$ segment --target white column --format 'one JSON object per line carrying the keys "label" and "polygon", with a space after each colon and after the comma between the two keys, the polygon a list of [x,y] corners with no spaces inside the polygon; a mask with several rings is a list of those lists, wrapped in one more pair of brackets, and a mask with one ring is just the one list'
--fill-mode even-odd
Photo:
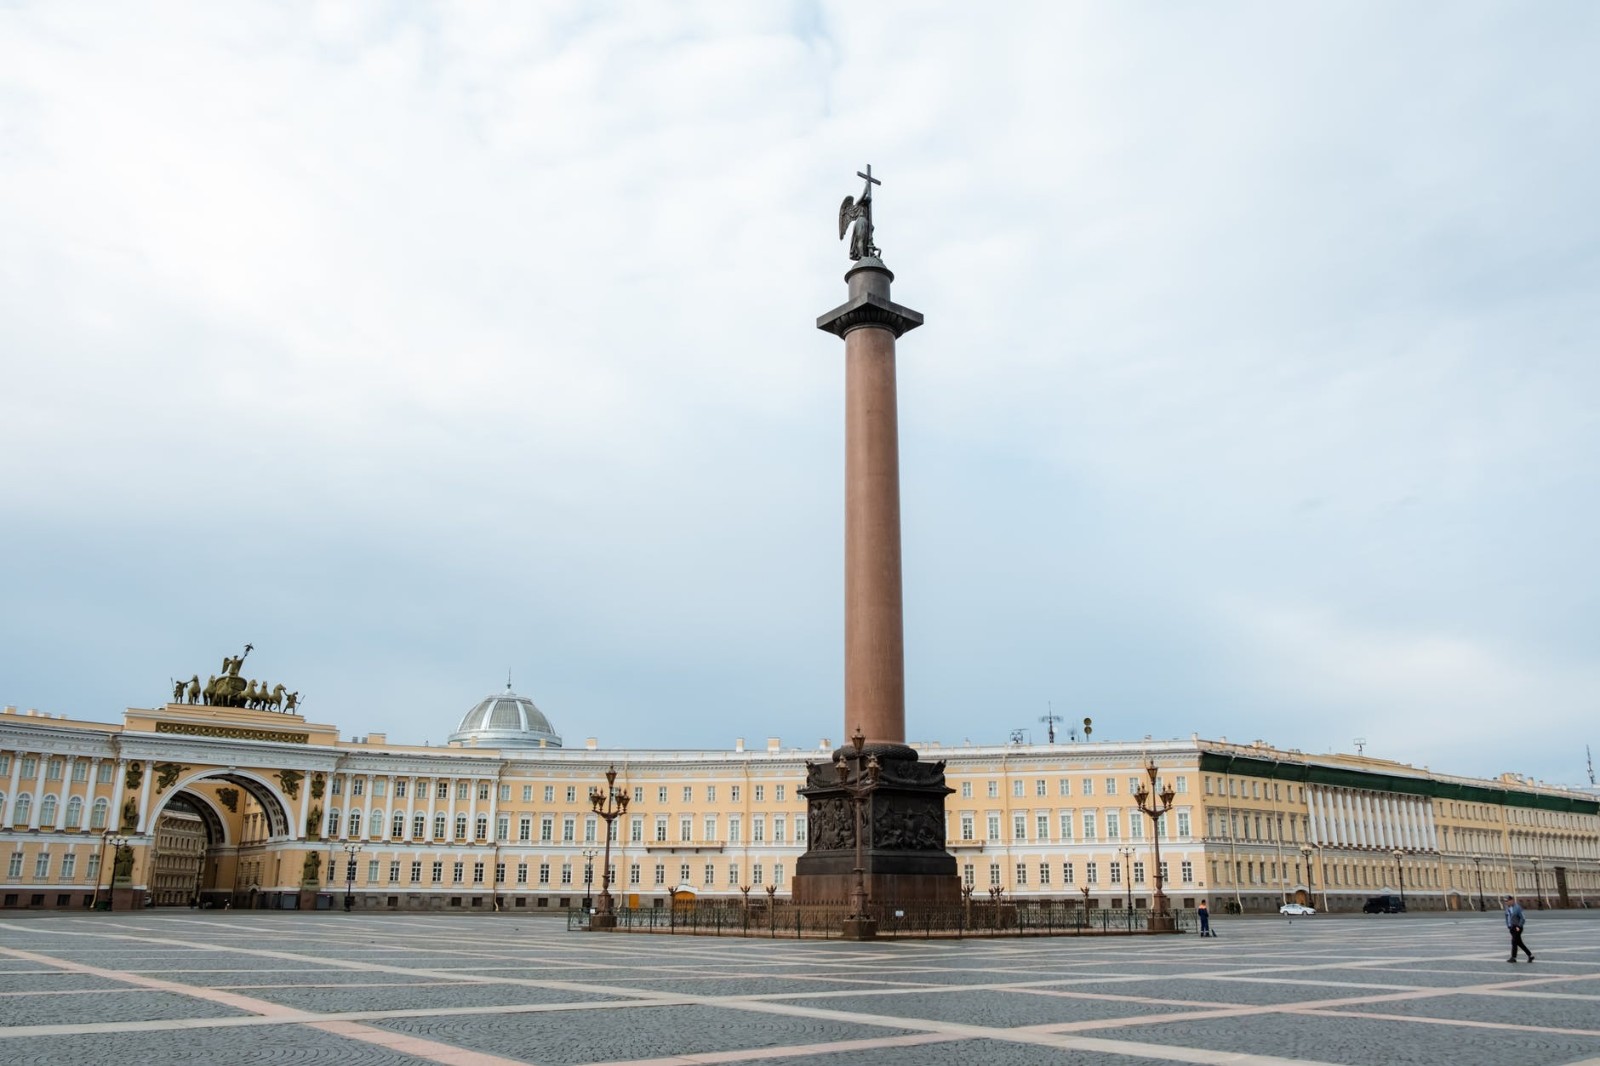
{"label": "white column", "polygon": [[41,752],[37,757],[38,769],[33,789],[33,799],[28,826],[29,830],[37,830],[40,825],[40,816],[43,805],[45,774],[48,762],[48,756]]}
{"label": "white column", "polygon": [[490,782],[490,795],[488,813],[489,842],[497,844],[496,825],[499,785],[498,779]]}
{"label": "white column", "polygon": [[417,789],[419,779],[411,777],[407,779],[408,789],[404,831],[403,838],[409,840],[415,840],[413,829]]}
{"label": "white column", "polygon": [[21,751],[13,753],[11,773],[4,803],[0,810],[0,831],[9,830],[12,824],[12,813],[17,794],[21,764]]}
{"label": "white column", "polygon": [[309,814],[312,772],[307,772],[304,776],[302,783],[304,787],[301,792],[298,815],[295,819],[294,823],[287,827],[287,835],[289,840],[301,840],[305,839],[307,821]]}
{"label": "white column", "polygon": [[98,766],[102,760],[98,757],[91,757],[89,761],[88,780],[84,803],[83,826],[86,831],[95,832],[92,827],[92,819],[94,804],[97,798],[98,782]]}
{"label": "white column", "polygon": [[437,812],[437,794],[439,778],[429,778],[426,808],[426,815],[428,824],[427,835],[431,840],[433,829],[433,825]]}
{"label": "white column", "polygon": [[368,773],[365,777],[364,797],[366,801],[362,821],[363,829],[362,840],[370,839],[373,835],[372,817],[374,806],[374,787],[375,775]]}
{"label": "white column", "polygon": [[454,843],[454,830],[457,795],[459,791],[459,780],[452,778],[448,784],[447,811],[447,822],[445,839]]}

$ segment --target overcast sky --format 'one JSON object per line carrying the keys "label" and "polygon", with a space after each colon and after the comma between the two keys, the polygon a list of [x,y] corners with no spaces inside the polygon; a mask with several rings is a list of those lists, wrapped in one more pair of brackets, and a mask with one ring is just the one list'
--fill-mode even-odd
{"label": "overcast sky", "polygon": [[1600,6],[1475,3],[1426,4],[460,4],[0,4],[0,702],[101,721],[165,700],[172,676],[207,675],[251,641],[246,673],[301,690],[310,719],[438,745],[480,697],[512,680],[574,745],[690,747],[842,737],[843,346],[813,321],[845,298],[836,206],[869,161],[880,178],[875,219],[898,299],[927,316],[899,345],[909,729],[913,739],[997,744],[1052,710],[1108,739],[1200,736],[1379,755],[1451,772],[1584,782],[1584,745],[1600,742],[1600,472],[1600,148]]}

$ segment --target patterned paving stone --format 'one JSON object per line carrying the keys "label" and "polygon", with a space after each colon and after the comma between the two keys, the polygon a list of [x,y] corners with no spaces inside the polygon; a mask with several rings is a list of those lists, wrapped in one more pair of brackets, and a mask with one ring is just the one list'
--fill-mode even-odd
{"label": "patterned paving stone", "polygon": [[[935,994],[862,995],[850,999],[846,1009],[864,1014],[895,1018],[936,1020],[1001,1028],[1058,1024],[1062,1023],[1163,1013],[1185,1008],[1118,1001],[1034,995],[1002,991],[951,991]],[[829,1004],[810,1002],[813,1007]]]}
{"label": "patterned paving stone", "polygon": [[907,1031],[884,1027],[747,1013],[700,1006],[636,1008],[623,1013],[601,1010],[556,1014],[452,1017],[433,1019],[394,1019],[375,1023],[391,1029],[486,1052],[543,1063],[566,1064],[762,1048],[897,1035]]}
{"label": "patterned paving stone", "polygon": [[93,1066],[97,1064],[144,1063],[178,1066],[291,1066],[332,1063],[342,1066],[433,1066],[432,1060],[416,1057],[371,1044],[355,1041],[299,1026],[282,1026],[191,1030],[176,1034],[169,1032],[150,1033],[82,1034],[33,1038],[18,1046],[0,1045],[0,1054],[9,1066]]}
{"label": "patterned paving stone", "polygon": [[938,1066],[972,1066],[980,1063],[984,1066],[1153,1066],[1174,1060],[1117,1055],[1113,1058],[1098,1052],[1059,1049],[993,1040],[958,1040],[907,1047],[893,1047],[761,1060],[759,1066]]}
{"label": "patterned paving stone", "polygon": [[1366,1019],[1357,1021],[1299,1015],[1264,1015],[1247,1018],[1234,1018],[1100,1030],[1096,1037],[1350,1064],[1386,1064],[1390,1066],[1544,1066],[1576,1062],[1600,1054],[1600,1039],[1520,1031],[1475,1029],[1442,1047],[1448,1032],[1431,1025],[1421,1028],[1400,1022]]}
{"label": "patterned paving stone", "polygon": [[1600,1038],[1600,997],[1577,998],[1528,995],[1512,998],[1490,995],[1457,994],[1416,1000],[1334,1008],[1343,1011],[1369,1010],[1378,1013],[1469,1021],[1488,1021],[1508,1024],[1586,1030]]}
{"label": "patterned paving stone", "polygon": [[[60,970],[34,971],[19,973],[0,973],[0,993],[71,991],[91,989],[125,988],[125,983],[112,979]],[[0,1017],[4,1016],[5,1008],[0,1005]]]}
{"label": "patterned paving stone", "polygon": [[254,989],[249,994],[255,998],[299,1009],[328,1013],[374,1010],[448,1009],[460,1007],[614,1001],[620,997],[598,994],[585,994],[508,984],[488,984],[451,983],[419,986],[359,988]]}
{"label": "patterned paving stone", "polygon": [[6,997],[0,1004],[0,1020],[6,1026],[63,1025],[79,1025],[87,1023],[247,1016],[249,1012],[175,993],[159,991],[131,990],[108,995],[49,995]]}

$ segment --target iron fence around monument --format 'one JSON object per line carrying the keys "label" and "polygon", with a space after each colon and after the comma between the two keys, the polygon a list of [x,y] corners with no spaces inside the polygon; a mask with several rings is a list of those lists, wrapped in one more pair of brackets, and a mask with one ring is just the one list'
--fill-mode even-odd
{"label": "iron fence around monument", "polygon": [[[1058,901],[974,901],[970,904],[873,904],[867,910],[877,921],[877,938],[928,938],[1143,935],[1150,932],[1148,909],[1090,908]],[[658,907],[615,909],[617,931],[650,934],[839,939],[852,908],[842,902],[803,904],[766,899],[747,903],[737,900],[707,901]],[[1193,932],[1198,925],[1194,910],[1172,910],[1177,932]],[[588,929],[590,913],[575,908],[568,912],[568,930]]]}

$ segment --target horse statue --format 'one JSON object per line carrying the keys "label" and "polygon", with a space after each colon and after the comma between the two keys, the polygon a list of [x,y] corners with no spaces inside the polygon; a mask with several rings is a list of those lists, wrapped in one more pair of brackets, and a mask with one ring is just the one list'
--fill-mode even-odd
{"label": "horse statue", "polygon": [[262,701],[263,709],[269,709],[275,711],[280,709],[285,692],[285,687],[280,683],[274,686],[270,692],[263,696]]}
{"label": "horse statue", "polygon": [[201,687],[198,679],[198,675],[194,674],[191,678],[187,685],[185,702],[191,704],[198,704],[200,700]]}
{"label": "horse statue", "polygon": [[257,687],[257,682],[253,679],[248,681],[247,686],[242,696],[242,706],[249,708],[254,708],[258,703],[260,696]]}
{"label": "horse statue", "polygon": [[217,677],[212,674],[202,691],[202,697],[204,704],[211,705],[216,702],[217,684]]}

